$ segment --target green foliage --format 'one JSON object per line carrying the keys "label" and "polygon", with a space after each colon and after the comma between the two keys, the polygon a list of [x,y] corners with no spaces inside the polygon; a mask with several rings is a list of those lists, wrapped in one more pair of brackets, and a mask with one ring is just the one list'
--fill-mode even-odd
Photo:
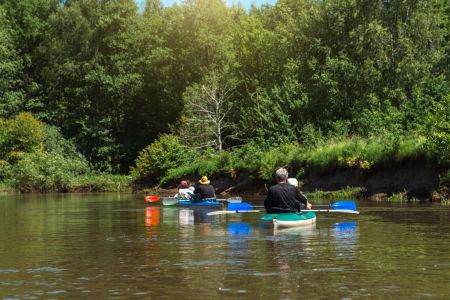
{"label": "green foliage", "polygon": [[426,155],[425,148],[426,141],[425,137],[413,135],[406,137],[390,135],[384,135],[367,139],[354,137],[355,138],[327,142],[316,148],[312,149],[305,153],[305,160],[309,168],[320,171],[331,167],[342,167],[366,170],[370,169],[375,165],[388,161],[395,160],[400,161],[407,158],[420,157]]}
{"label": "green foliage", "polygon": [[311,192],[306,194],[309,200],[321,200],[325,199],[330,200],[337,200],[361,198],[364,195],[365,189],[360,187],[346,187],[346,188],[336,191],[317,191]]}
{"label": "green foliage", "polygon": [[392,202],[404,202],[408,201],[407,194],[406,190],[405,192],[395,193],[391,195],[387,198],[387,201]]}
{"label": "green foliage", "polygon": [[44,127],[43,123],[39,121],[29,113],[21,113],[14,118],[8,119],[0,118],[0,160],[5,160],[9,162],[13,162],[21,157],[22,154],[45,150],[43,145],[45,137]]}
{"label": "green foliage", "polygon": [[445,102],[439,104],[439,108],[435,118],[431,135],[428,136],[428,148],[434,155],[442,165],[446,166],[450,166],[450,93],[445,98]]}
{"label": "green foliage", "polygon": [[69,140],[64,137],[61,132],[59,128],[45,124],[43,128],[45,136],[44,143],[44,148],[47,152],[57,154],[62,156],[68,159],[85,161],[83,162],[87,163],[85,158],[77,149],[73,140]]}
{"label": "green foliage", "polygon": [[298,144],[283,144],[265,153],[261,158],[259,169],[259,177],[266,180],[269,180],[273,178],[273,174],[276,169],[280,167],[286,167],[294,161],[298,154],[300,150]]}
{"label": "green foliage", "polygon": [[6,13],[3,7],[0,5],[0,116],[8,116],[20,111],[20,106],[23,100],[23,94],[20,88],[18,88],[18,84],[20,81],[20,75],[22,71],[22,62],[21,62],[16,49],[13,36],[14,32],[11,27],[6,17]]}
{"label": "green foliage", "polygon": [[[43,123],[35,118],[29,113],[21,113],[14,118],[6,119],[0,119],[0,177],[6,185],[23,192],[44,192],[57,191],[64,192],[79,189],[86,190],[101,190],[112,189],[117,190],[114,186],[116,180],[125,189],[128,184],[122,184],[123,180],[110,179],[105,175],[101,177],[92,175],[87,160],[77,150],[73,142],[65,139],[57,128]],[[83,188],[79,187],[84,184]]]}
{"label": "green foliage", "polygon": [[138,157],[136,160],[136,166],[131,169],[132,176],[146,176],[159,179],[165,176],[168,171],[181,166],[193,160],[193,153],[189,148],[180,144],[178,137],[171,135],[162,135],[158,140],[148,146],[140,152]]}
{"label": "green foliage", "polygon": [[306,121],[302,116],[305,116],[305,107],[309,100],[307,96],[302,90],[302,86],[295,78],[287,77],[281,86],[275,86],[270,92],[262,90],[255,94],[253,101],[256,103],[252,110],[247,110],[242,121],[242,127],[247,127],[251,128],[250,124],[254,124],[258,143],[264,146],[274,146],[289,142],[295,142],[300,134]]}
{"label": "green foliage", "polygon": [[[450,26],[448,1],[409,0],[401,1],[338,1],[279,0],[275,5],[246,11],[239,6],[227,7],[224,1],[184,1],[178,5],[165,7],[157,0],[146,1],[146,12],[139,12],[134,0],[88,1],[29,0],[6,0],[0,2],[0,116],[13,117],[23,111],[30,111],[40,120],[61,129],[61,134],[73,142],[95,170],[103,172],[127,172],[140,151],[176,125],[184,123],[191,100],[198,100],[198,89],[205,81],[205,74],[221,73],[222,77],[218,89],[233,81],[233,95],[225,109],[233,108],[226,118],[227,125],[219,135],[230,139],[222,143],[224,150],[239,147],[250,141],[266,151],[287,144],[300,144],[302,151],[296,156],[296,162],[306,162],[311,155],[311,166],[321,168],[330,164],[368,169],[384,155],[405,156],[419,148],[405,141],[395,142],[397,138],[412,135],[427,136],[427,151],[444,166],[449,164],[448,118],[449,46]],[[272,152],[260,170],[249,157],[239,160],[225,158],[227,154],[211,157],[211,165],[202,162],[195,168],[204,171],[217,169],[231,170],[249,160],[265,179],[268,175],[268,168],[285,161]],[[349,142],[350,137],[382,136],[388,140],[386,148],[379,142]],[[206,128],[194,122],[192,126],[177,131],[181,140],[195,140],[194,127]],[[46,143],[47,150],[58,153],[74,151],[67,149],[56,149]],[[322,148],[318,153],[309,152],[312,147]]]}
{"label": "green foliage", "polygon": [[130,185],[131,181],[131,177],[123,175],[101,174],[92,174],[87,174],[74,177],[70,182],[70,184],[67,188],[68,191],[73,192],[125,192],[130,191],[131,187]]}
{"label": "green foliage", "polygon": [[[419,135],[412,135],[407,137],[382,136],[367,138],[356,137],[322,141],[317,148],[306,145],[302,145],[295,143],[285,144],[269,149],[263,149],[252,143],[233,150],[219,152],[207,151],[199,154],[195,160],[187,160],[180,162],[180,166],[169,170],[160,183],[164,183],[191,175],[197,176],[202,175],[229,174],[232,178],[238,171],[245,171],[260,179],[268,181],[272,179],[274,170],[280,167],[293,167],[300,168],[300,174],[302,170],[322,172],[335,168],[348,168],[362,171],[366,171],[383,164],[394,161],[399,161],[421,157],[427,157],[425,146],[427,139]],[[335,194],[343,197],[358,190],[349,189],[349,191],[344,191],[340,194]]]}
{"label": "green foliage", "polygon": [[60,155],[52,153],[40,152],[24,154],[18,162],[10,167],[7,173],[7,178],[6,182],[16,189],[25,192],[32,192],[67,191],[71,184],[71,182],[76,176],[87,173],[89,169],[88,165],[78,160],[73,160],[67,159]]}
{"label": "green foliage", "polygon": [[439,181],[440,186],[445,186],[450,187],[450,170],[448,170],[439,176],[440,178],[440,183]]}

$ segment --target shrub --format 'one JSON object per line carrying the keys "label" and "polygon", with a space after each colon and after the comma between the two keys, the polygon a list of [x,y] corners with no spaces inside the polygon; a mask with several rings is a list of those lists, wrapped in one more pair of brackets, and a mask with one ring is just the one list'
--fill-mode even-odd
{"label": "shrub", "polygon": [[61,130],[57,127],[45,124],[44,125],[44,130],[45,136],[43,144],[44,144],[44,148],[47,152],[52,153],[58,154],[64,157],[72,159],[81,160],[86,160],[84,156],[78,151],[73,141],[65,138],[60,131]]}
{"label": "shrub", "polygon": [[105,174],[101,174],[86,174],[75,177],[71,182],[69,189],[69,191],[101,192],[122,192],[130,190],[131,176],[119,175]]}
{"label": "shrub", "polygon": [[0,118],[0,158],[9,162],[13,162],[21,157],[22,153],[30,153],[43,150],[43,143],[45,138],[44,127],[43,123],[33,117],[31,113],[22,112],[15,117],[16,118],[6,119]]}
{"label": "shrub", "polygon": [[450,170],[445,171],[447,172],[442,173],[439,177],[439,185],[441,186],[445,186],[450,187]]}
{"label": "shrub", "polygon": [[236,158],[232,153],[228,151],[224,151],[216,152],[209,149],[197,154],[198,160],[193,160],[185,161],[185,163],[178,167],[167,171],[167,175],[160,180],[161,184],[190,175],[201,176],[203,175],[210,176],[214,174],[225,172],[230,173],[230,175],[234,176],[235,167],[234,163]]}
{"label": "shrub", "polygon": [[427,149],[434,155],[441,164],[446,166],[450,166],[450,115],[449,111],[450,103],[450,94],[444,99],[446,100],[440,107],[439,112],[436,118],[434,123],[434,127],[432,133],[428,137]]}
{"label": "shrub", "polygon": [[71,183],[77,176],[89,172],[89,168],[87,164],[80,160],[74,160],[65,158],[58,154],[43,152],[37,152],[33,153],[25,153],[16,164],[10,166],[7,171],[7,183],[16,189],[25,192],[40,191],[38,192],[59,191],[67,191]]}
{"label": "shrub", "polygon": [[171,135],[163,135],[157,140],[148,146],[140,152],[138,157],[136,160],[136,167],[131,167],[131,172],[134,177],[145,176],[153,177],[159,179],[167,175],[168,171],[181,166],[193,160],[193,151],[180,143],[178,137]]}
{"label": "shrub", "polygon": [[268,180],[272,178],[275,170],[280,167],[291,165],[297,158],[299,151],[299,145],[295,143],[290,144],[284,144],[269,151],[265,152],[260,161],[259,172],[259,176],[261,179]]}

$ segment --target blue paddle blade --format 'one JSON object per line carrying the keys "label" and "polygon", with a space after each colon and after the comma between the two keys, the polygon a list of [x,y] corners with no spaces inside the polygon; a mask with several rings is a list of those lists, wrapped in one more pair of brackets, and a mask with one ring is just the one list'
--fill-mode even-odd
{"label": "blue paddle blade", "polygon": [[330,208],[337,210],[356,210],[356,206],[355,202],[351,201],[338,201],[340,202],[336,202],[331,205]]}
{"label": "blue paddle blade", "polygon": [[239,203],[229,203],[227,209],[229,211],[241,211],[252,210],[254,207],[251,205],[247,203],[243,202]]}

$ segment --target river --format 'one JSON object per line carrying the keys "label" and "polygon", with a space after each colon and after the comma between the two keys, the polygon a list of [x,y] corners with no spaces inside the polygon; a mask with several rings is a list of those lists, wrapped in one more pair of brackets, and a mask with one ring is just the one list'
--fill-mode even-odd
{"label": "river", "polygon": [[209,299],[213,298],[246,299],[356,299],[367,298],[386,299],[448,299],[450,292],[450,208],[436,204],[403,204],[358,202],[360,215],[332,214],[319,214],[315,225],[292,229],[276,230],[258,222],[259,213],[222,216],[206,216],[207,211],[145,205],[142,195],[122,194],[40,195],[0,196],[0,299],[100,299],[104,298],[127,299]]}

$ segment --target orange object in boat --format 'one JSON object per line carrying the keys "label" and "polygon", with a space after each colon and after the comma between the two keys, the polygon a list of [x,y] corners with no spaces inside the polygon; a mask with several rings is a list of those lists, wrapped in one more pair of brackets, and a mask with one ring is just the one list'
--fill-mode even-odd
{"label": "orange object in boat", "polygon": [[157,202],[159,199],[159,197],[157,196],[145,196],[144,198],[146,202]]}

